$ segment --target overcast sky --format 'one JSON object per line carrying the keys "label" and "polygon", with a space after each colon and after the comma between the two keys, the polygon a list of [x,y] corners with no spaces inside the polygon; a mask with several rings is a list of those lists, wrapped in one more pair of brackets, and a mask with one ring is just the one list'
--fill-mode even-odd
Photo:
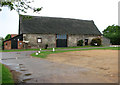
{"label": "overcast sky", "polygon": [[[119,0],[33,0],[35,1],[32,5],[35,7],[43,7],[42,12],[41,10],[40,14],[36,14],[30,11],[27,11],[29,12],[25,15],[34,15],[41,16],[56,17],[71,18],[87,20],[94,20],[95,23],[98,28],[101,32],[109,25],[113,25],[113,24],[117,25],[118,23],[118,4]],[[4,37],[8,34],[18,34],[18,25],[19,19],[18,15],[16,11],[9,11],[9,9],[5,7],[4,7],[2,11],[1,13],[0,11],[0,36]]]}

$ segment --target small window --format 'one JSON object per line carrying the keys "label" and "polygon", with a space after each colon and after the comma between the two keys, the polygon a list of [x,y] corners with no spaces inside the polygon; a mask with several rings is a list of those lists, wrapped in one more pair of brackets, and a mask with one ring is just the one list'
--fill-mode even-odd
{"label": "small window", "polygon": [[22,43],[19,43],[19,45],[22,45]]}
{"label": "small window", "polygon": [[4,44],[7,45],[7,44],[8,43]]}
{"label": "small window", "polygon": [[63,34],[65,35],[57,35],[57,39],[67,39],[67,35]]}
{"label": "small window", "polygon": [[38,38],[37,41],[38,43],[42,43],[42,38]]}

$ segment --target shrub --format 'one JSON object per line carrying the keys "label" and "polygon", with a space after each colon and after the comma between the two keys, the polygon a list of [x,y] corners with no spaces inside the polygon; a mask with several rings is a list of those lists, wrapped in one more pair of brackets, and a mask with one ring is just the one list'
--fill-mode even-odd
{"label": "shrub", "polygon": [[83,46],[83,40],[79,40],[77,43],[77,46]]}
{"label": "shrub", "polygon": [[49,48],[48,47],[48,44],[45,44],[45,49]]}
{"label": "shrub", "polygon": [[93,46],[100,46],[101,44],[101,39],[99,38],[96,38],[92,39],[92,40],[90,44]]}

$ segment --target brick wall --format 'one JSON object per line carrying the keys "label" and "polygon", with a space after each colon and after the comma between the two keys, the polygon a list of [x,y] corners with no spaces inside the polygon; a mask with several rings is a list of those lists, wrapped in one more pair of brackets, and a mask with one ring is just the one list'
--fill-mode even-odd
{"label": "brick wall", "polygon": [[16,36],[18,35],[16,34],[11,34],[11,38],[15,37]]}
{"label": "brick wall", "polygon": [[7,41],[5,42],[4,43],[4,49],[6,50],[10,50],[11,48],[11,41]]}
{"label": "brick wall", "polygon": [[23,41],[18,41],[18,49],[23,49]]}

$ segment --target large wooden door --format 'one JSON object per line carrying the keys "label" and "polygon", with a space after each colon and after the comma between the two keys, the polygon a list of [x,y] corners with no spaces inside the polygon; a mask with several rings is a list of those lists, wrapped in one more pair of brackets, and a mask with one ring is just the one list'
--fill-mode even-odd
{"label": "large wooden door", "polygon": [[18,47],[18,43],[17,38],[13,38],[15,39],[11,39],[11,49],[17,49]]}
{"label": "large wooden door", "polygon": [[88,39],[85,39],[85,45],[88,45]]}
{"label": "large wooden door", "polygon": [[67,47],[67,35],[57,35],[56,46],[57,47]]}

